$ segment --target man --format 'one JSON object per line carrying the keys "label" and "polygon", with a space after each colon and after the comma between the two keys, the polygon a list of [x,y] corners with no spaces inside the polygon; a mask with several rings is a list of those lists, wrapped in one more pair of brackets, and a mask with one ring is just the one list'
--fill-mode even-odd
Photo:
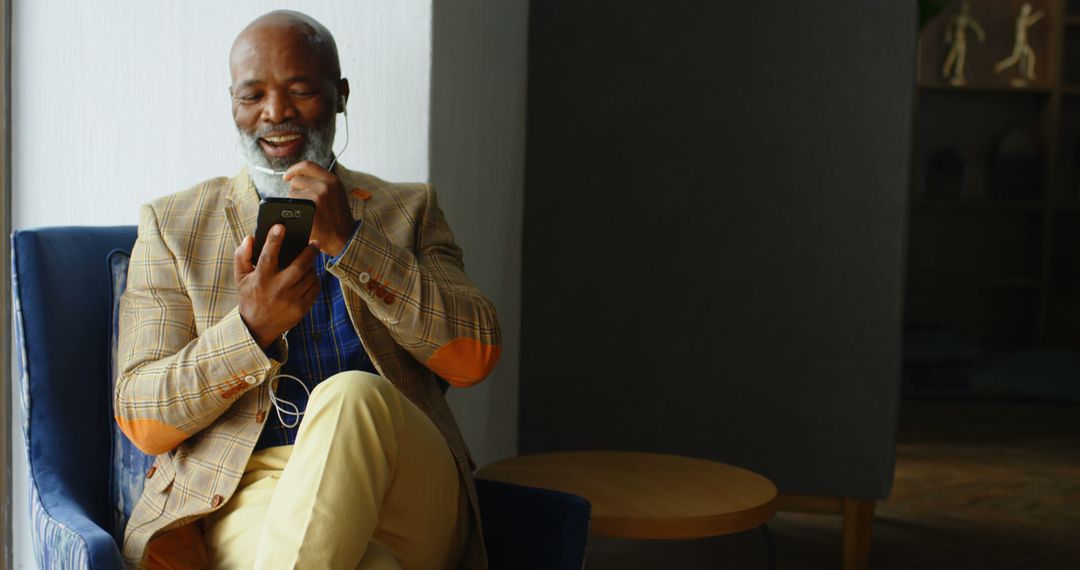
{"label": "man", "polygon": [[[121,310],[116,420],[128,437],[146,453],[158,456],[126,529],[123,552],[127,565],[145,567],[284,568],[444,568],[485,566],[471,459],[441,392],[438,376],[459,387],[482,381],[499,358],[499,329],[492,304],[464,274],[460,252],[428,184],[393,184],[334,164],[335,117],[345,111],[350,85],[341,77],[336,44],[326,28],[306,15],[281,10],[256,19],[238,35],[230,54],[232,109],[248,168],[232,179],[218,178],[144,205]],[[288,267],[277,270],[282,233],[271,230],[259,259],[252,259],[254,227],[261,195],[306,198],[317,204],[310,244]]]}

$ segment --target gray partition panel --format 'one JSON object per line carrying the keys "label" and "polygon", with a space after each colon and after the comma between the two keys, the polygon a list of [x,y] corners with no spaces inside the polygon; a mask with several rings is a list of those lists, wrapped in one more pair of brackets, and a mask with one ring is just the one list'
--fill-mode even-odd
{"label": "gray partition panel", "polygon": [[743,465],[771,477],[783,491],[873,498],[887,496],[892,480],[898,382],[903,251],[916,43],[914,1],[749,2],[545,1],[532,3],[523,267],[523,327],[520,399],[520,451],[611,449],[680,453]]}

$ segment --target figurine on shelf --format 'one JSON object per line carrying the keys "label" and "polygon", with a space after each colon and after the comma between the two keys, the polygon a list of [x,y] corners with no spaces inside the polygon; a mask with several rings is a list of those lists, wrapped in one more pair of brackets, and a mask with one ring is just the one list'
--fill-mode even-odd
{"label": "figurine on shelf", "polygon": [[998,74],[1016,64],[1019,76],[1011,80],[1012,86],[1021,87],[1035,79],[1035,63],[1036,57],[1034,51],[1028,43],[1028,29],[1044,17],[1043,11],[1032,12],[1032,5],[1026,1],[1022,6],[1016,21],[1015,43],[1012,54],[1007,58],[997,63],[994,68],[995,73]]}
{"label": "figurine on shelf", "polygon": [[960,12],[952,17],[946,24],[945,41],[952,44],[941,72],[951,85],[962,85],[966,84],[965,69],[966,53],[967,49],[966,32],[969,27],[973,30],[981,43],[985,42],[985,33],[977,21],[970,16],[970,3],[964,2]]}

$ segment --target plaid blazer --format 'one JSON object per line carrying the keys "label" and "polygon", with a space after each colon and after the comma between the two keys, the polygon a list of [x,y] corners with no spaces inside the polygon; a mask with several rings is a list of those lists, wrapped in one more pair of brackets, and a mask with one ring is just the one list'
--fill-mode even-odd
{"label": "plaid blazer", "polygon": [[[237,289],[233,275],[233,252],[245,235],[253,234],[260,199],[245,169],[232,179],[217,178],[147,204],[141,209],[138,237],[132,252],[127,288],[120,305],[119,373],[114,404],[119,427],[143,452],[158,456],[124,532],[123,556],[128,567],[206,567],[206,553],[198,520],[223,505],[235,491],[270,407],[267,381],[281,367],[256,344],[239,316]],[[370,175],[349,171],[338,165],[337,173],[348,191],[353,217],[363,221],[342,259],[328,270],[340,280],[350,319],[377,369],[428,416],[447,439],[474,516],[463,568],[487,567],[472,472],[475,466],[436,379],[436,375],[459,387],[479,382],[490,372],[500,354],[500,333],[493,304],[465,275],[461,254],[430,185],[388,183]]]}

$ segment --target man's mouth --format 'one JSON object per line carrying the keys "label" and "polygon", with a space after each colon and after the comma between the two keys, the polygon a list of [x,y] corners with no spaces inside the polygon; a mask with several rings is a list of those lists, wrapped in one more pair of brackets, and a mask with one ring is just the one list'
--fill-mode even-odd
{"label": "man's mouth", "polygon": [[259,139],[259,144],[264,153],[268,156],[277,158],[291,156],[299,153],[302,148],[304,140],[304,135],[297,133],[285,133],[266,136]]}

